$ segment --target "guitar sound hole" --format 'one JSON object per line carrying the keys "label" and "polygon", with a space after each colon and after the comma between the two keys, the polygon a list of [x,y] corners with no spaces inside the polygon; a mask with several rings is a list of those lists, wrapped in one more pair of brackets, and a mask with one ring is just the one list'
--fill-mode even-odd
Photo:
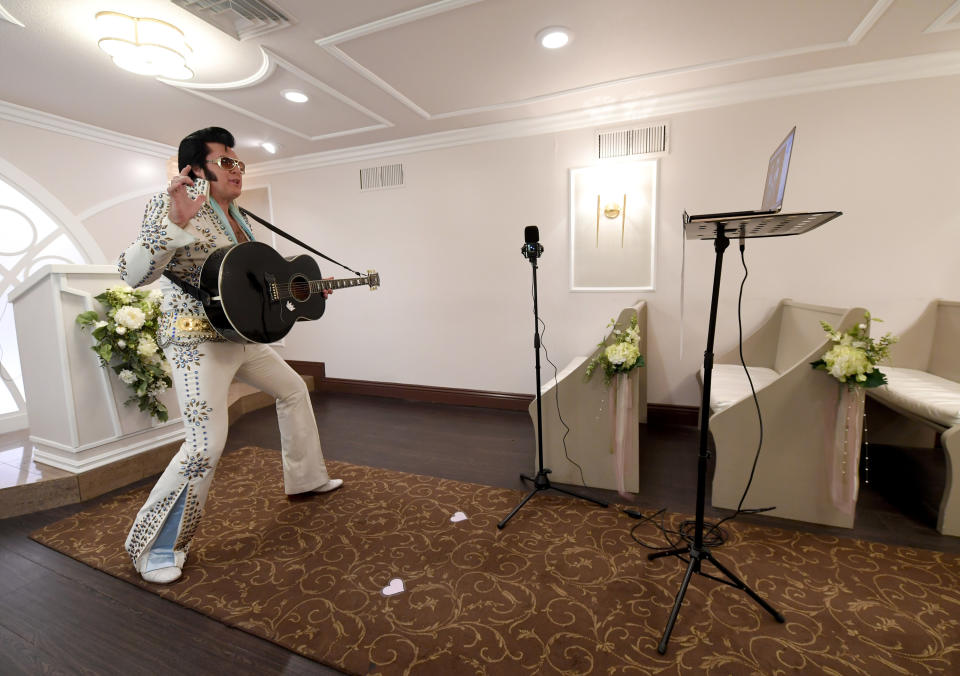
{"label": "guitar sound hole", "polygon": [[296,277],[291,280],[290,287],[290,291],[293,298],[298,301],[306,301],[310,295],[309,281],[302,277]]}

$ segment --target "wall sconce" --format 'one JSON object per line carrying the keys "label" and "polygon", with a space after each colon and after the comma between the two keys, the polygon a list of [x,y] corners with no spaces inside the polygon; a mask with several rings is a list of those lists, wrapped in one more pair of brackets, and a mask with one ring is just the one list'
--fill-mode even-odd
{"label": "wall sconce", "polygon": [[614,220],[619,216],[621,219],[621,249],[624,245],[625,221],[627,195],[624,192],[621,202],[611,201],[601,207],[601,195],[597,195],[596,243],[596,248],[599,248],[599,232],[601,213],[606,219]]}
{"label": "wall sconce", "polygon": [[99,38],[98,46],[113,58],[113,62],[122,69],[142,75],[158,76],[179,80],[191,79],[195,74],[186,65],[186,57],[192,53],[190,46],[186,44],[183,32],[174,25],[158,19],[132,17],[118,12],[105,11],[95,14]]}

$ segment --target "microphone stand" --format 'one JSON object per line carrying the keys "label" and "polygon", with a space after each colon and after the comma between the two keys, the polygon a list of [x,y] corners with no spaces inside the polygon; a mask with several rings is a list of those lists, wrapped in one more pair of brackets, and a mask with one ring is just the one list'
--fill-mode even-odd
{"label": "microphone stand", "polygon": [[540,333],[538,311],[537,270],[537,258],[543,253],[543,247],[535,240],[531,242],[528,236],[527,243],[521,248],[521,254],[530,261],[532,268],[534,314],[535,325],[534,346],[535,350],[536,394],[538,463],[539,469],[535,476],[531,477],[521,474],[521,479],[532,482],[533,486],[531,490],[515,508],[497,525],[497,529],[503,529],[511,518],[538,492],[551,489],[571,496],[592,502],[604,508],[609,504],[587,496],[578,494],[551,484],[547,475],[552,471],[544,467],[543,448],[542,407],[540,369]]}

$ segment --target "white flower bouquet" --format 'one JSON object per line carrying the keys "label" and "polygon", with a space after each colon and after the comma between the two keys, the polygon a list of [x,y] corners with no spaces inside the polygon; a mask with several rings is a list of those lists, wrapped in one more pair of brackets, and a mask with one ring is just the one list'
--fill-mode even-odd
{"label": "white flower bouquet", "polygon": [[123,284],[109,288],[94,298],[107,309],[104,320],[95,309],[77,315],[76,322],[83,328],[90,328],[96,343],[91,349],[98,355],[101,366],[111,368],[135,393],[125,403],[138,402],[139,409],[162,421],[168,420],[168,410],[156,397],[172,386],[171,368],[156,344],[157,319],[160,313],[161,292],[157,290],[137,290]]}
{"label": "white flower bouquet", "polygon": [[[601,367],[604,373],[604,383],[609,384],[614,376],[619,373],[627,373],[633,369],[644,366],[644,358],[640,351],[640,339],[637,319],[634,315],[631,319],[630,326],[625,330],[613,328],[613,342],[605,346],[603,341],[597,345],[600,349],[587,366],[585,374],[588,381],[597,368]],[[616,321],[612,318],[607,328],[615,327]]]}
{"label": "white flower bouquet", "polygon": [[[845,332],[839,332],[825,322],[821,322],[822,329],[827,332],[834,344],[819,360],[811,363],[812,368],[827,371],[840,382],[846,384],[851,389],[856,387],[869,388],[876,387],[886,384],[886,377],[877,366],[889,358],[889,349],[898,339],[889,333],[876,340],[869,337],[868,331],[871,315],[867,312],[863,323],[859,323]],[[882,321],[877,318],[872,321]]]}

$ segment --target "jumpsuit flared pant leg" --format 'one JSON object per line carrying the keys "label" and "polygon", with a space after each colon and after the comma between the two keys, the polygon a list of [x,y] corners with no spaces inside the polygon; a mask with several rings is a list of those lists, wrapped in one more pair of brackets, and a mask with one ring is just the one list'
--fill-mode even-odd
{"label": "jumpsuit flared pant leg", "polygon": [[329,479],[323,457],[309,393],[301,377],[269,346],[257,344],[244,345],[225,342],[203,342],[193,346],[167,345],[164,352],[173,369],[173,377],[185,430],[184,442],[161,476],[136,518],[124,546],[140,573],[170,566],[182,567],[201,516],[228,433],[228,391],[234,377],[275,397],[280,431],[284,487],[286,494],[302,493],[323,485]]}

